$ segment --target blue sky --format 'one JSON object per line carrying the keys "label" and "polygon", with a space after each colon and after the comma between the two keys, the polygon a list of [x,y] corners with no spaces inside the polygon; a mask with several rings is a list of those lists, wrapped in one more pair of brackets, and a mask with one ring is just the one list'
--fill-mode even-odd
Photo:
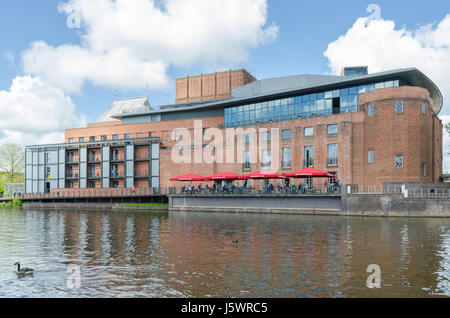
{"label": "blue sky", "polygon": [[[264,78],[304,73],[325,74],[336,72],[331,66],[351,58],[342,46],[346,43],[344,38],[327,58],[324,54],[330,45],[343,35],[349,42],[353,37],[347,33],[353,27],[358,31],[355,23],[359,18],[369,16],[366,10],[369,4],[377,4],[381,9],[381,20],[395,22],[394,30],[381,32],[389,32],[396,36],[395,32],[404,29],[403,38],[408,37],[408,32],[415,32],[425,25],[432,24],[432,30],[450,14],[450,3],[446,0],[421,1],[402,0],[390,1],[358,1],[354,0],[334,1],[255,0],[263,7],[261,15],[244,14],[238,21],[248,17],[255,20],[255,24],[270,39],[257,41],[249,47],[243,42],[262,35],[252,28],[237,41],[232,35],[222,41],[231,41],[230,52],[211,51],[212,60],[204,63],[209,57],[193,49],[191,61],[185,62],[175,58],[164,60],[164,72],[159,69],[157,73],[166,79],[150,84],[152,105],[156,106],[173,102],[175,98],[175,78],[205,72],[239,68],[245,68],[257,78]],[[42,79],[44,83],[38,87],[51,86],[54,104],[60,99],[67,103],[67,98],[71,99],[71,119],[83,123],[96,120],[112,102],[115,88],[119,97],[145,96],[145,80],[130,85],[122,84],[119,79],[113,80],[102,78],[97,74],[80,74],[83,83],[77,88],[71,89],[71,78],[66,76],[57,77],[58,74],[65,74],[64,65],[55,68],[56,75],[52,77],[52,59],[55,55],[65,63],[75,64],[64,55],[54,52],[63,45],[87,47],[79,35],[91,34],[87,41],[91,40],[91,47],[96,45],[103,33],[93,34],[98,24],[97,17],[89,16],[89,7],[83,12],[81,29],[71,29],[66,25],[67,14],[58,9],[58,5],[67,1],[48,0],[42,1],[16,0],[1,0],[0,8],[0,108],[2,92],[9,92],[14,79],[29,76]],[[57,133],[59,128],[55,126],[48,130],[25,131],[23,136],[17,138],[24,142],[31,136]],[[380,70],[387,67],[395,68],[401,56],[387,64],[379,63],[371,66],[370,61],[377,61],[377,56],[367,61],[370,70]],[[15,131],[11,126],[2,127],[0,122],[0,138]],[[434,80],[444,75],[427,68],[425,72]],[[421,67],[420,57],[411,56],[410,66]],[[46,49],[32,49],[32,42],[43,41]],[[429,31],[421,33],[426,37],[442,36],[442,32]],[[101,32],[108,26],[100,12],[98,20],[102,22]],[[112,41],[127,41],[122,34],[112,38],[108,45]],[[450,115],[450,108],[446,105],[441,115]],[[28,52],[32,59],[23,60],[23,52]],[[445,54],[449,52],[448,45],[439,48]],[[238,51],[235,57],[227,60],[226,56],[234,54],[233,50]],[[45,98],[38,94],[40,102],[45,102]],[[399,55],[403,52],[393,51],[391,55]],[[8,102],[18,100],[9,96]],[[100,3],[113,0],[94,0]],[[141,58],[147,62],[146,57],[139,53]],[[20,129],[16,129],[16,136],[20,135]],[[151,59],[158,59],[156,52]],[[141,3],[148,0],[132,0]],[[125,21],[134,21],[132,16]],[[443,87],[444,96],[448,87]],[[74,84],[80,78],[74,77]],[[84,23],[88,16],[91,21]],[[53,89],[63,92],[56,94]],[[75,3],[84,0],[71,0]],[[192,50],[187,45],[184,49]],[[358,57],[358,62],[365,60]],[[58,84],[65,81],[64,86]]]}

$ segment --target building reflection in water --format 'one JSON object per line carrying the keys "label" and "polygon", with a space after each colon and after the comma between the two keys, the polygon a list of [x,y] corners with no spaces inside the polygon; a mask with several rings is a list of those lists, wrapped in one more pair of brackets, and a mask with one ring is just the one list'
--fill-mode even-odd
{"label": "building reflection in water", "polygon": [[[0,260],[5,254],[18,255],[30,249],[26,262],[45,269],[39,275],[48,288],[49,295],[67,296],[158,297],[399,297],[437,295],[450,295],[450,233],[448,229],[450,219],[355,218],[201,213],[159,213],[95,211],[84,212],[72,211],[35,212],[31,211],[20,215],[0,214],[3,231],[0,235]],[[75,291],[67,290],[64,284],[67,264],[76,264],[82,266],[82,289]],[[377,264],[381,267],[382,289],[370,289],[365,286],[369,274],[366,270],[369,264]]]}

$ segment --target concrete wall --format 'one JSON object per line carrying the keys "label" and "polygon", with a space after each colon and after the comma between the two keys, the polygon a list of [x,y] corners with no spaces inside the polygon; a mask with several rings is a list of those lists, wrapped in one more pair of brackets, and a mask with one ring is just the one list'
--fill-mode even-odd
{"label": "concrete wall", "polygon": [[192,196],[173,196],[169,197],[169,210],[174,211],[209,211],[232,212],[271,213],[302,214],[340,214],[340,206],[341,202],[339,196],[306,196],[302,197],[294,196],[257,196],[252,196]]}
{"label": "concrete wall", "polygon": [[354,195],[342,196],[342,215],[388,216],[411,217],[450,217],[450,199],[446,198],[405,198],[401,195],[387,195],[365,194],[352,194]]}

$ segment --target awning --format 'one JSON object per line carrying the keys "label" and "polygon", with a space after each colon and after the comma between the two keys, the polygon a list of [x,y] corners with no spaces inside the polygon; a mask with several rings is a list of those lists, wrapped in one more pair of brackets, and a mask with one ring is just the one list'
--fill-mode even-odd
{"label": "awning", "polygon": [[243,178],[248,179],[287,179],[287,177],[286,177],[281,174],[275,172],[267,171],[269,170],[265,170],[261,171],[253,172],[244,176]]}
{"label": "awning", "polygon": [[189,174],[183,175],[175,178],[171,178],[170,181],[203,181],[204,179],[205,178],[201,176],[196,174],[191,173]]}
{"label": "awning", "polygon": [[307,168],[299,170],[289,173],[287,173],[283,174],[287,177],[292,178],[318,178],[322,177],[336,178],[336,176],[324,171],[319,170],[314,168]]}
{"label": "awning", "polygon": [[207,177],[206,177],[202,180],[207,180],[211,181],[216,180],[243,180],[243,176],[228,172],[222,172],[224,173],[220,173]]}

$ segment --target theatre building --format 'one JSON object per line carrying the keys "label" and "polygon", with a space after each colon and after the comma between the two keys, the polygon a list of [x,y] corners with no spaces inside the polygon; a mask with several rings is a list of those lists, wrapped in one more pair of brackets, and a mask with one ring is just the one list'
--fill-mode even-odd
{"label": "theatre building", "polygon": [[[170,178],[189,173],[205,176],[226,171],[242,174],[275,167],[275,172],[284,173],[310,166],[335,174],[343,184],[380,187],[384,182],[438,182],[442,171],[442,147],[443,125],[438,115],[443,105],[442,95],[436,85],[416,67],[369,74],[367,67],[348,67],[343,69],[341,76],[321,75],[299,75],[257,80],[245,70],[236,70],[177,79],[175,104],[152,107],[147,97],[116,100],[98,121],[82,128],[66,130],[64,144],[30,146],[26,148],[26,193],[43,193],[78,189],[131,188],[160,188],[181,187],[181,183],[171,182]],[[173,153],[204,151],[220,157],[220,144],[211,145],[208,135],[209,127],[223,132],[223,143],[227,141],[226,132],[228,128],[242,128],[235,138],[234,160],[223,159],[210,162],[175,163]],[[188,129],[191,137],[196,143],[180,146],[180,129]],[[237,147],[240,138],[244,147]],[[256,139],[258,147],[251,147]],[[305,179],[294,183],[313,181]]]}

